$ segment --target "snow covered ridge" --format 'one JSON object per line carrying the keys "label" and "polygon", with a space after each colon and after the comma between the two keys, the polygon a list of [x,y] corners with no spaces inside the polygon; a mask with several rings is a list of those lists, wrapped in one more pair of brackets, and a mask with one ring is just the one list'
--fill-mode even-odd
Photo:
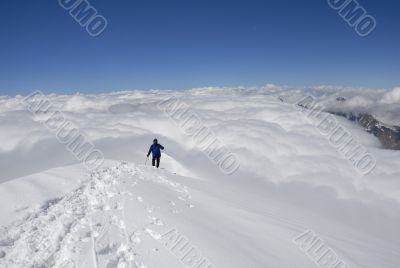
{"label": "snow covered ridge", "polygon": [[[398,268],[400,257],[398,249],[400,216],[400,151],[384,150],[379,140],[360,126],[342,117],[335,118],[348,132],[376,158],[376,168],[363,177],[346,158],[330,145],[329,140],[316,129],[314,124],[292,104],[310,94],[331,111],[344,112],[367,112],[386,125],[398,125],[399,106],[398,89],[359,89],[324,87],[301,89],[268,85],[254,88],[205,88],[182,91],[127,91],[104,94],[46,95],[51,104],[103,155],[106,161],[94,171],[89,171],[43,122],[46,117],[33,115],[26,107],[23,96],[0,97],[0,204],[0,267],[165,267],[169,268],[186,267],[257,267],[312,267],[316,264],[291,240],[306,230],[313,230],[329,249],[348,267],[371,267]],[[171,96],[175,97],[201,119],[202,124],[240,160],[240,167],[231,175],[225,174],[215,162],[211,161],[196,141],[168,117],[157,105]],[[160,171],[144,165],[148,147],[155,137],[165,146]],[[346,101],[338,102],[337,97],[343,97]],[[174,236],[167,236],[172,229]]]}
{"label": "snow covered ridge", "polygon": [[[76,190],[61,198],[51,200],[34,212],[14,223],[0,237],[1,250],[0,267],[144,267],[140,245],[148,240],[158,247],[154,252],[162,251],[161,245],[171,252],[175,258],[187,267],[212,268],[211,264],[206,258],[202,257],[200,252],[196,247],[189,245],[189,240],[174,228],[170,229],[167,225],[153,214],[154,208],[148,206],[135,212],[148,215],[136,220],[134,224],[127,222],[125,207],[128,204],[134,205],[145,202],[141,196],[134,196],[132,191],[127,191],[140,183],[152,182],[164,184],[170,184],[173,189],[180,193],[180,199],[188,204],[187,208],[191,208],[190,199],[186,189],[161,177],[150,178],[142,175],[146,171],[123,162],[115,166],[91,173],[90,178],[82,182]],[[156,242],[149,240],[153,238]]]}

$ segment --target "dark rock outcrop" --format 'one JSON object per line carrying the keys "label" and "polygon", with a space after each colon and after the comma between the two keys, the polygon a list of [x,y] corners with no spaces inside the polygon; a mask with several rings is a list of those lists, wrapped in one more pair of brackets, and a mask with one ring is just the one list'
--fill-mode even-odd
{"label": "dark rock outcrop", "polygon": [[[391,126],[381,122],[371,115],[372,114],[364,113],[341,112],[325,111],[334,115],[344,117],[353,122],[363,127],[367,132],[372,134],[378,138],[384,148],[394,150],[400,150],[400,126]],[[296,105],[305,109],[315,109],[315,98],[306,98],[301,101],[296,104]],[[346,102],[346,99],[343,97],[337,97],[336,100],[338,102]],[[280,101],[285,101],[280,98],[279,97]]]}
{"label": "dark rock outcrop", "polygon": [[356,123],[363,127],[368,132],[376,136],[380,141],[382,145],[385,149],[400,150],[400,126],[390,126],[379,121],[371,115],[366,113],[362,114],[345,113],[335,112],[329,112],[332,114],[344,117],[351,121]]}

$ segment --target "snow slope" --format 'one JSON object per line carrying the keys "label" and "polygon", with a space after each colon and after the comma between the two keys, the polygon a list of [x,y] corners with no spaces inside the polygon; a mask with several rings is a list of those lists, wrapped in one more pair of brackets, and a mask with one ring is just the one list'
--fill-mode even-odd
{"label": "snow slope", "polygon": [[[0,212],[0,267],[205,267],[319,267],[316,263],[292,241],[305,230],[313,230],[350,267],[396,268],[400,266],[399,233],[400,216],[399,196],[400,152],[381,150],[378,140],[343,118],[337,118],[378,160],[376,169],[367,176],[360,175],[348,161],[342,157],[301,113],[292,105],[280,102],[278,96],[293,97],[298,90],[268,86],[264,88],[250,89],[205,88],[188,91],[136,91],[94,95],[48,96],[55,105],[90,138],[108,159],[99,171],[90,172],[71,155],[40,122],[24,109],[19,96],[1,98],[0,128],[3,142],[0,146]],[[225,175],[201,151],[190,137],[186,136],[156,107],[156,103],[173,94],[188,104],[241,161],[240,169],[231,176]],[[149,143],[156,136],[166,148],[162,161],[162,170],[143,165]],[[385,92],[371,94],[371,89],[368,96],[385,96]],[[390,105],[391,115],[396,113]],[[328,100],[329,91],[324,96]]]}

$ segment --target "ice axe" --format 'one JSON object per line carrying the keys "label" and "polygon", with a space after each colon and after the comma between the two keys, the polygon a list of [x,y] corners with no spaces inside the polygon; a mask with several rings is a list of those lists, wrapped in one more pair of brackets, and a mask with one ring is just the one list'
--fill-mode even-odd
{"label": "ice axe", "polygon": [[147,164],[147,162],[149,158],[147,155],[145,162],[145,167]]}

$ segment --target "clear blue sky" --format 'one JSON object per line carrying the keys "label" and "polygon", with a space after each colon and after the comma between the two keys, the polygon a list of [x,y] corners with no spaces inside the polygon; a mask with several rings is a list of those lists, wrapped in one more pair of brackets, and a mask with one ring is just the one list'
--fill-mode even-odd
{"label": "clear blue sky", "polygon": [[240,0],[93,0],[89,1],[108,21],[108,27],[101,36],[93,38],[59,5],[57,0],[9,0],[0,2],[0,95],[26,94],[37,88],[48,92],[95,92],[125,89],[145,89],[149,88],[178,89],[202,86],[237,85],[261,85],[267,83],[304,86],[324,84],[377,87],[391,87],[400,85],[400,0],[358,0],[377,21],[377,28],[369,37],[361,37],[328,5],[326,0]]}

